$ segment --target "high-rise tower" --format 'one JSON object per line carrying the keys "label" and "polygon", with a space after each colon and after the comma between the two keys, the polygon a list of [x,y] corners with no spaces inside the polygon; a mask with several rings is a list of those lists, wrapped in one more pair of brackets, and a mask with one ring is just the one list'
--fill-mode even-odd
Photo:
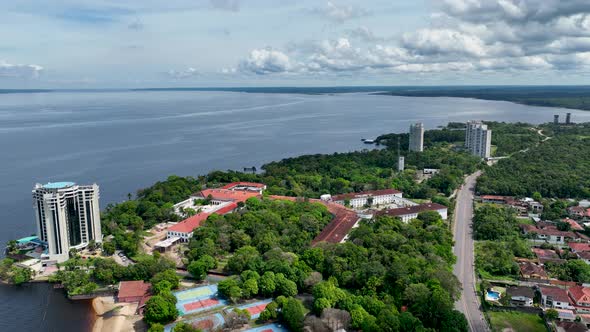
{"label": "high-rise tower", "polygon": [[410,126],[409,141],[409,151],[423,152],[424,128],[422,123],[415,123],[417,124],[413,124]]}
{"label": "high-rise tower", "polygon": [[48,262],[63,262],[69,258],[69,249],[82,249],[92,240],[98,243],[102,242],[99,201],[99,186],[95,184],[91,185],[77,185],[72,182],[56,182],[43,185],[37,183],[32,191],[33,197],[33,203],[36,217],[38,238],[47,243],[48,249],[46,254],[42,255],[42,259]]}
{"label": "high-rise tower", "polygon": [[491,147],[492,131],[486,128],[488,127],[480,121],[469,121],[466,127],[465,146],[468,151],[472,154],[483,158],[487,158],[491,156]]}

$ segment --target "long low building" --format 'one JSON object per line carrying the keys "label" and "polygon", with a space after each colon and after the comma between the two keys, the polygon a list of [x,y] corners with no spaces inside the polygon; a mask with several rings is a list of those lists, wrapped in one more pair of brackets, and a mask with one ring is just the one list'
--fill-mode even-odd
{"label": "long low building", "polygon": [[419,213],[429,211],[434,211],[438,212],[443,220],[447,220],[448,216],[448,208],[443,205],[435,203],[426,203],[422,204],[400,208],[384,210],[379,212],[379,215],[384,215],[396,217],[400,218],[403,222],[407,222],[412,219],[416,219]]}
{"label": "long low building", "polygon": [[[180,213],[181,208],[185,209],[189,207],[199,211],[198,213],[172,226],[167,229],[167,239],[175,238],[179,238],[181,242],[187,242],[192,238],[194,229],[198,227],[212,214],[224,215],[232,212],[238,208],[238,203],[243,202],[252,197],[262,197],[262,191],[267,187],[262,184],[243,182],[235,182],[220,188],[203,190],[196,194],[191,195],[188,199],[181,202],[175,205],[176,212]],[[198,201],[208,200],[208,204],[204,205],[200,205]]]}
{"label": "long low building", "polygon": [[359,208],[368,205],[376,205],[398,203],[402,200],[403,192],[393,189],[384,189],[382,190],[377,190],[337,195],[331,197],[332,201],[338,204],[350,206],[354,208]]}

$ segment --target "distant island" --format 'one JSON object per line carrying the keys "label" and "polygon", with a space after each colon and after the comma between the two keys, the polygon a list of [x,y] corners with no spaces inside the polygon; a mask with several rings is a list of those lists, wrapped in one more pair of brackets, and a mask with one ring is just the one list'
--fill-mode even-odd
{"label": "distant island", "polygon": [[488,100],[505,101],[534,106],[555,107],[584,110],[590,110],[590,86],[340,86],[338,87],[172,87],[125,89],[0,89],[0,94],[15,93],[43,93],[66,92],[101,92],[124,91],[143,91],[150,92],[165,91],[210,91],[256,93],[309,94],[313,95],[347,93],[372,93],[378,95],[385,95],[415,97],[446,97],[469,98]]}

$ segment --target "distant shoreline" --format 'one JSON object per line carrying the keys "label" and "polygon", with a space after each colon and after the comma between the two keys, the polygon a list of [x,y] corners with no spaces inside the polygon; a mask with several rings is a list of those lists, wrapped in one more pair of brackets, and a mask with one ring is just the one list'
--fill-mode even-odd
{"label": "distant shoreline", "polygon": [[294,94],[317,95],[353,93],[365,93],[375,95],[402,96],[407,97],[440,97],[461,98],[510,102],[525,105],[543,107],[554,107],[587,111],[590,110],[590,86],[579,85],[577,86],[347,86],[325,87],[171,87],[149,88],[103,89],[0,89],[0,94],[54,93],[96,93],[119,92],[226,92],[280,94]]}

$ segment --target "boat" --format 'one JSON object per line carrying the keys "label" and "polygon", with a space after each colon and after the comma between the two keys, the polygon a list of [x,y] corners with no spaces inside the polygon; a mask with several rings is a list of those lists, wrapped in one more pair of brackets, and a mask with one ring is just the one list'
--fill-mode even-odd
{"label": "boat", "polygon": [[363,142],[366,144],[373,144],[377,142],[373,139],[363,139]]}

